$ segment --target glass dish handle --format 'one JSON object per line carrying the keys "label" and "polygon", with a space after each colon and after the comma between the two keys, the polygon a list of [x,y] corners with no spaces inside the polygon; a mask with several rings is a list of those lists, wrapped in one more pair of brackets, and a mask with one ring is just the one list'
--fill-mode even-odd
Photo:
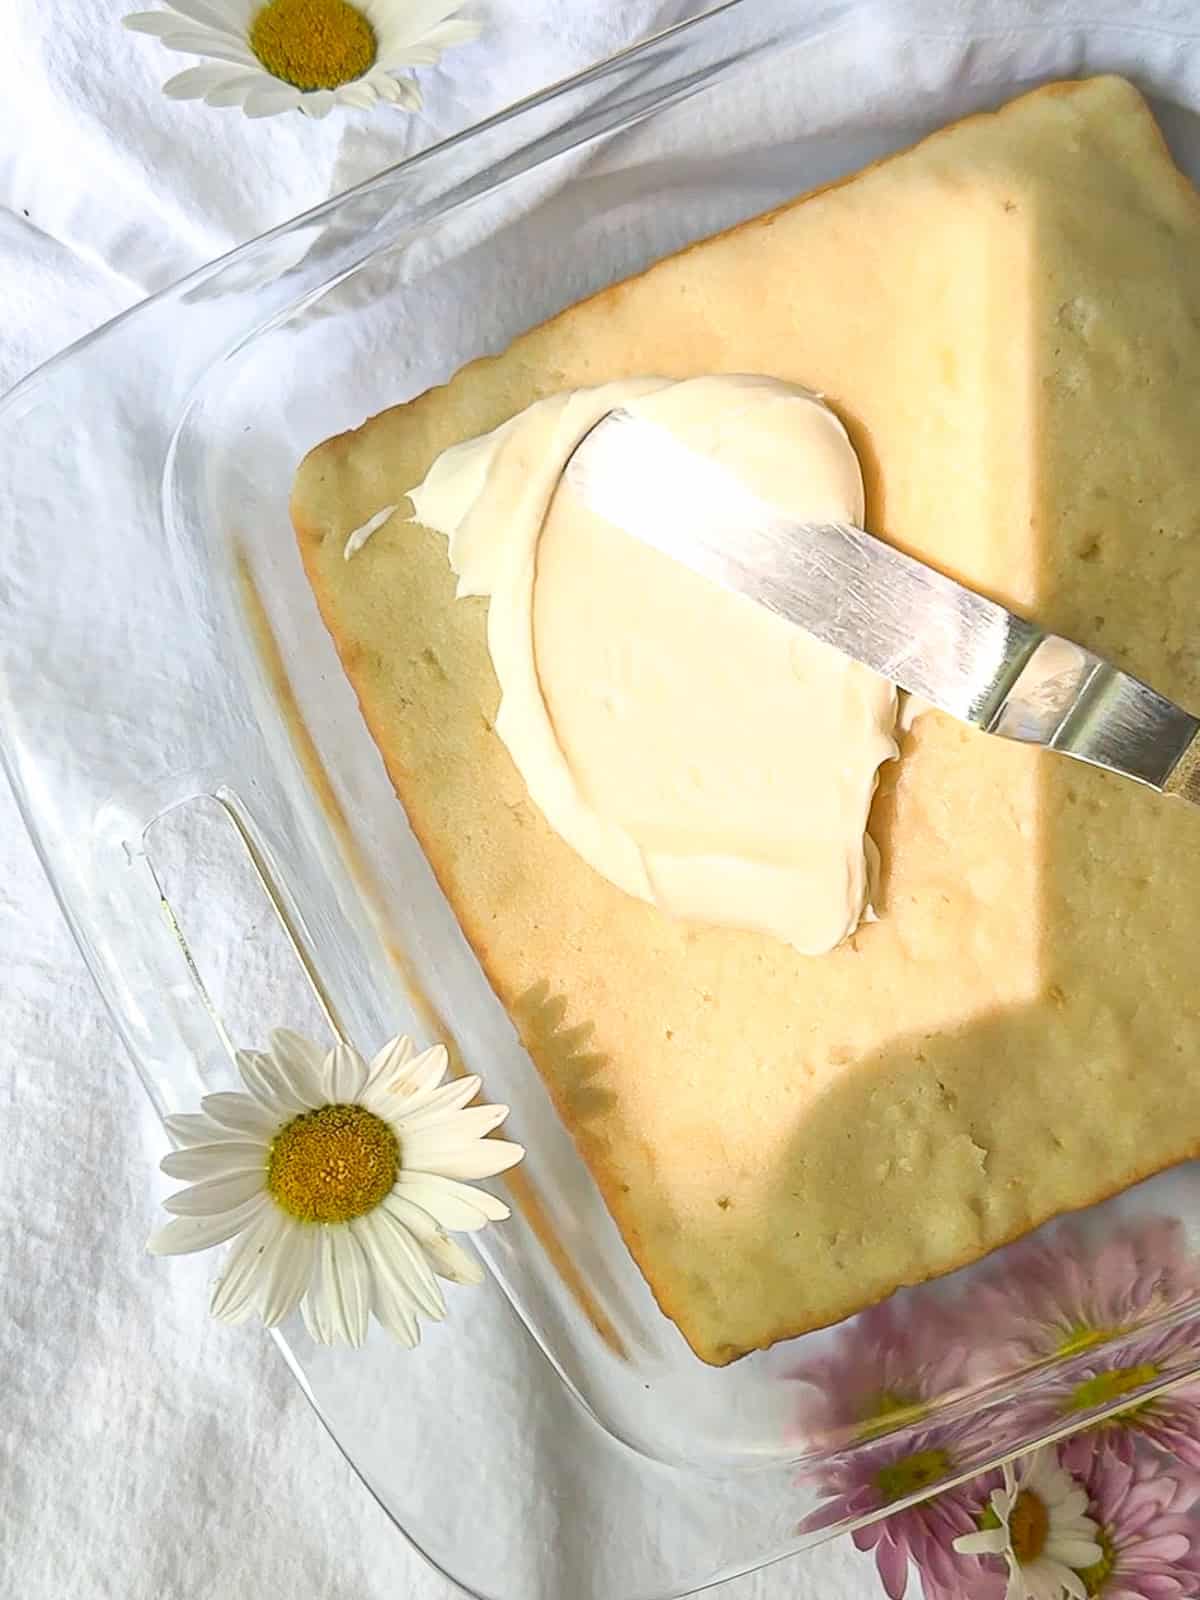
{"label": "glass dish handle", "polygon": [[[436,249],[450,218],[471,210],[471,228],[486,227],[509,182],[703,90],[735,58],[749,59],[789,31],[781,11],[732,6],[695,32],[686,22],[449,140],[216,261],[109,324],[42,368],[0,401],[0,521],[9,547],[0,607],[0,758],[77,940],[161,1111],[195,1095],[198,1027],[212,1020],[177,1004],[180,948],[165,925],[139,841],[153,818],[189,796],[216,794],[226,782],[264,802],[271,773],[252,714],[228,693],[230,663],[221,657],[222,622],[207,571],[208,553],[163,517],[161,498],[180,426],[197,391],[243,343],[320,296],[386,248]],[[169,723],[130,704],[129,685],[142,671],[146,629],[157,632],[155,707],[172,706]],[[56,584],[54,574],[84,567],[96,576],[93,584]],[[813,6],[811,25],[845,14],[846,5]],[[269,804],[277,825],[287,826],[287,812]]]}

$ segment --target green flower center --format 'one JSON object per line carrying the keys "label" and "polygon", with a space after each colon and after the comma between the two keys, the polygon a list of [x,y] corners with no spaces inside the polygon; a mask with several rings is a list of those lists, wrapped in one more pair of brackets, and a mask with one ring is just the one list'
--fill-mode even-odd
{"label": "green flower center", "polygon": [[269,0],[254,16],[247,38],[250,48],[268,74],[303,91],[334,89],[364,75],[377,59],[377,38],[368,17],[346,0]]}
{"label": "green flower center", "polygon": [[1110,1536],[1102,1526],[1097,1531],[1095,1538],[1102,1552],[1100,1560],[1088,1568],[1080,1570],[1079,1575],[1089,1596],[1098,1596],[1115,1568],[1117,1554]]}
{"label": "green flower center", "polygon": [[1081,1325],[1071,1329],[1055,1353],[1057,1357],[1070,1357],[1094,1348],[1117,1336],[1123,1330],[1117,1329],[1110,1329]]}
{"label": "green flower center", "polygon": [[950,1474],[953,1469],[951,1458],[945,1451],[931,1448],[902,1458],[879,1469],[876,1482],[883,1504],[888,1505],[926,1489],[932,1488]]}
{"label": "green flower center", "polygon": [[856,1436],[861,1439],[871,1439],[918,1421],[928,1413],[929,1407],[924,1403],[906,1400],[903,1396],[884,1389],[864,1406],[864,1419],[856,1429]]}
{"label": "green flower center", "polygon": [[295,1117],[282,1128],[270,1145],[267,1170],[267,1189],[281,1209],[301,1222],[344,1223],[373,1210],[393,1188],[400,1163],[397,1139],[386,1122],[357,1104],[329,1104]]}
{"label": "green flower center", "polygon": [[1050,1526],[1049,1512],[1041,1498],[1031,1490],[1022,1490],[1018,1495],[1009,1518],[1009,1532],[1014,1556],[1022,1566],[1035,1562],[1045,1548]]}
{"label": "green flower center", "polygon": [[1160,1374],[1160,1368],[1153,1363],[1145,1362],[1134,1366],[1114,1369],[1085,1380],[1072,1391],[1064,1405],[1064,1409],[1070,1411],[1083,1411],[1111,1403],[1152,1383]]}

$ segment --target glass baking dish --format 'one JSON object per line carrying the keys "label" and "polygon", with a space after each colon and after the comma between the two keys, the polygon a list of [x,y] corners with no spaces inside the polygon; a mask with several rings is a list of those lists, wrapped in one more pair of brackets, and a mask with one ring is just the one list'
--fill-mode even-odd
{"label": "glass baking dish", "polygon": [[[1180,1168],[949,1278],[898,1294],[884,1308],[717,1370],[700,1364],[656,1307],[408,828],[303,578],[286,507],[295,465],[312,444],[432,385],[561,307],[686,243],[850,171],[943,123],[1053,77],[1124,70],[1149,93],[1181,165],[1200,177],[1200,26],[1127,24],[1117,6],[1059,7],[1051,23],[1018,5],[836,4],[735,0],[616,57],[265,235],[118,319],[32,376],[2,402],[0,490],[14,556],[1,645],[4,764],[51,881],[156,1108],[165,1115],[232,1081],[231,1051],[307,1010],[367,1051],[396,1030],[444,1038],[511,1113],[528,1162],[503,1185],[515,1216],[480,1243],[490,1274],[411,1355],[374,1336],[363,1353],[313,1348],[297,1321],[278,1340],[297,1378],[363,1480],[413,1542],[466,1589],[484,1597],[556,1592],[553,1574],[588,1568],[597,1600],[680,1595],[870,1521],[1020,1450],[1191,1381],[1200,1368],[1200,1276],[1192,1263],[1200,1210],[1191,1169]],[[1075,1274],[1117,1308],[1039,1337],[1047,1281]],[[283,937],[300,986],[255,978],[253,943],[267,924]],[[262,906],[230,912],[235,876],[246,867]]]}

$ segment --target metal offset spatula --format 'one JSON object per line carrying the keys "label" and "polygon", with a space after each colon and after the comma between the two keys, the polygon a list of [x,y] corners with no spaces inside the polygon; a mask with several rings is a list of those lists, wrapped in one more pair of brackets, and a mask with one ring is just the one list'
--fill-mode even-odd
{"label": "metal offset spatula", "polygon": [[752,492],[736,475],[684,445],[665,429],[617,409],[601,419],[576,448],[565,470],[564,486],[597,514],[726,590],[744,595],[934,706],[993,735],[1038,744],[1200,805],[1200,720],[1079,644],[1047,632],[853,525],[794,523]]}

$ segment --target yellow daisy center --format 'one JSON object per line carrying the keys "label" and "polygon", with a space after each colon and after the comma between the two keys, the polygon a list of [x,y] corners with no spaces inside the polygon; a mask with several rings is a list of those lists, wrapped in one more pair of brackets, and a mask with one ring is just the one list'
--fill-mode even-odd
{"label": "yellow daisy center", "polygon": [[1097,1596],[1113,1572],[1116,1562],[1116,1552],[1111,1539],[1102,1526],[1094,1536],[1102,1552],[1101,1559],[1090,1567],[1080,1570],[1079,1575],[1089,1596]]}
{"label": "yellow daisy center", "polygon": [[1020,1565],[1024,1566],[1036,1561],[1045,1548],[1050,1526],[1049,1512],[1043,1500],[1031,1490],[1021,1490],[1010,1513],[1009,1530],[1013,1553]]}
{"label": "yellow daisy center", "polygon": [[333,89],[359,78],[371,68],[377,57],[376,33],[367,17],[347,0],[270,0],[255,15],[247,37],[251,50],[268,73],[303,91]]}
{"label": "yellow daisy center", "polygon": [[394,1186],[399,1165],[399,1145],[389,1125],[371,1112],[355,1104],[329,1104],[295,1117],[278,1132],[269,1149],[266,1187],[278,1205],[297,1220],[313,1223],[345,1223],[374,1209]]}
{"label": "yellow daisy center", "polygon": [[951,1471],[951,1461],[946,1452],[938,1449],[928,1449],[905,1457],[880,1469],[876,1480],[884,1505],[891,1504],[921,1490],[933,1487]]}

